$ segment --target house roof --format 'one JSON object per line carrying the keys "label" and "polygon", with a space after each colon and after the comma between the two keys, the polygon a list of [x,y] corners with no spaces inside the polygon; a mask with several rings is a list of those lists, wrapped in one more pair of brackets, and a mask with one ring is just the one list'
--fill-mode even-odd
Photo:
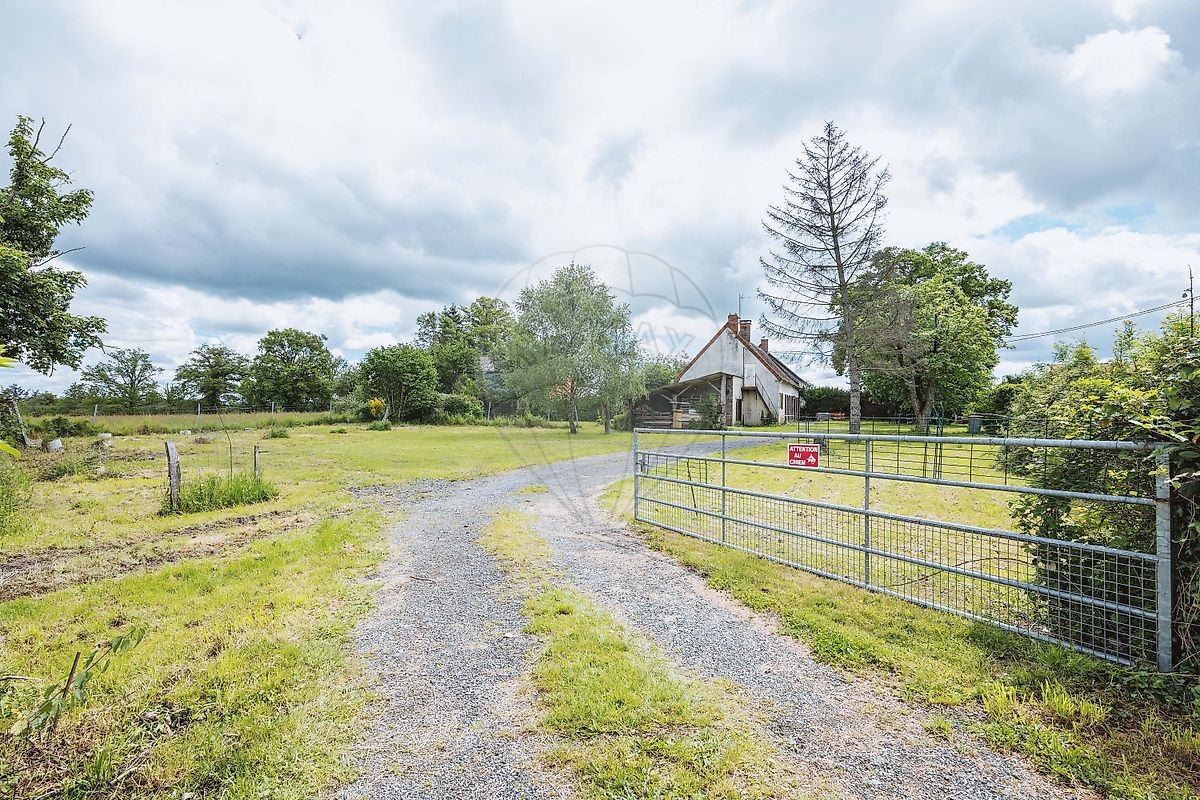
{"label": "house roof", "polygon": [[676,382],[681,381],[682,377],[695,363],[718,339],[723,334],[728,332],[778,379],[794,386],[798,389],[808,387],[808,382],[801,378],[781,360],[766,350],[759,348],[742,335],[740,327],[735,321],[735,317],[731,315],[730,320],[717,331],[711,338],[676,376]]}

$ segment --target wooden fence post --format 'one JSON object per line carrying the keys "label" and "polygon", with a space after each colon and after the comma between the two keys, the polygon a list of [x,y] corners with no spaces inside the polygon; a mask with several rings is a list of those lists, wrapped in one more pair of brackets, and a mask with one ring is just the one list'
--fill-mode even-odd
{"label": "wooden fence post", "polygon": [[169,501],[172,512],[178,513],[180,509],[180,495],[181,469],[179,456],[174,443],[169,441],[165,445],[167,457],[167,464],[169,483]]}
{"label": "wooden fence post", "polygon": [[253,448],[253,475],[255,480],[260,479],[260,460],[259,462],[260,448],[256,443]]}

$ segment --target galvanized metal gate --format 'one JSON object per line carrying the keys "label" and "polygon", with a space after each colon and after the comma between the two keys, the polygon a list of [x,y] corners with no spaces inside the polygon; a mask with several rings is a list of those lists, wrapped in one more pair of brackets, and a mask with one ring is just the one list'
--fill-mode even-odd
{"label": "galvanized metal gate", "polygon": [[[1137,442],[740,431],[672,431],[640,429],[635,430],[634,515],[638,520],[867,589],[1126,664],[1154,664],[1163,672],[1172,669],[1171,545],[1166,453]],[[1078,516],[1083,526],[1098,509],[1106,520],[1146,532],[1143,551],[1015,532],[986,524],[997,513],[996,492],[1035,503],[1052,503],[1056,513]],[[1046,485],[1053,464],[1060,474],[1087,474],[1090,489],[1100,478],[1103,493]],[[919,503],[923,498],[953,510],[937,518],[885,510],[887,505]],[[788,443],[819,444],[818,465],[798,467],[787,462]],[[686,448],[642,449],[646,434],[703,442]],[[1103,484],[1109,474],[1137,477],[1110,487]],[[1110,469],[1117,459],[1126,459],[1124,470]],[[1128,466],[1143,461],[1150,465],[1143,471]]]}

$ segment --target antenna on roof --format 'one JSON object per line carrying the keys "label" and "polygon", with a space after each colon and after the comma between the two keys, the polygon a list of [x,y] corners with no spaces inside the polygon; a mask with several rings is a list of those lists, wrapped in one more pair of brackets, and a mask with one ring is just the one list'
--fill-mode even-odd
{"label": "antenna on roof", "polygon": [[738,306],[738,315],[740,320],[742,313],[742,301],[747,297],[744,295],[739,293],[738,298],[739,303]]}

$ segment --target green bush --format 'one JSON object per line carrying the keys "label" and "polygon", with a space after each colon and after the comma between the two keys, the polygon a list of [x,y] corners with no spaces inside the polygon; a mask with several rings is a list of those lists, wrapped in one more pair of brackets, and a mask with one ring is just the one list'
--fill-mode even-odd
{"label": "green bush", "polygon": [[59,415],[51,418],[29,423],[27,427],[32,435],[44,438],[56,438],[76,436],[92,436],[98,433],[99,429],[88,421],[83,419],[73,420],[67,417]]}
{"label": "green bush", "polygon": [[463,394],[449,394],[442,397],[442,415],[446,418],[460,418],[468,420],[478,420],[484,417],[484,409],[482,403],[475,397]]}
{"label": "green bush", "polygon": [[286,427],[274,427],[269,429],[264,438],[271,439],[289,438],[290,434]]}
{"label": "green bush", "polygon": [[389,431],[392,427],[388,421],[384,420],[379,420],[374,422],[369,423],[366,427],[367,430],[376,431]]}
{"label": "green bush", "polygon": [[[270,483],[246,474],[239,474],[232,477],[211,475],[189,482],[184,482],[180,490],[180,506],[179,513],[194,513],[268,501],[278,496],[279,490]],[[169,493],[164,499],[160,513],[165,515],[174,513],[170,506]]]}
{"label": "green bush", "polygon": [[348,432],[346,428],[334,428],[330,430],[330,434],[347,434]]}

